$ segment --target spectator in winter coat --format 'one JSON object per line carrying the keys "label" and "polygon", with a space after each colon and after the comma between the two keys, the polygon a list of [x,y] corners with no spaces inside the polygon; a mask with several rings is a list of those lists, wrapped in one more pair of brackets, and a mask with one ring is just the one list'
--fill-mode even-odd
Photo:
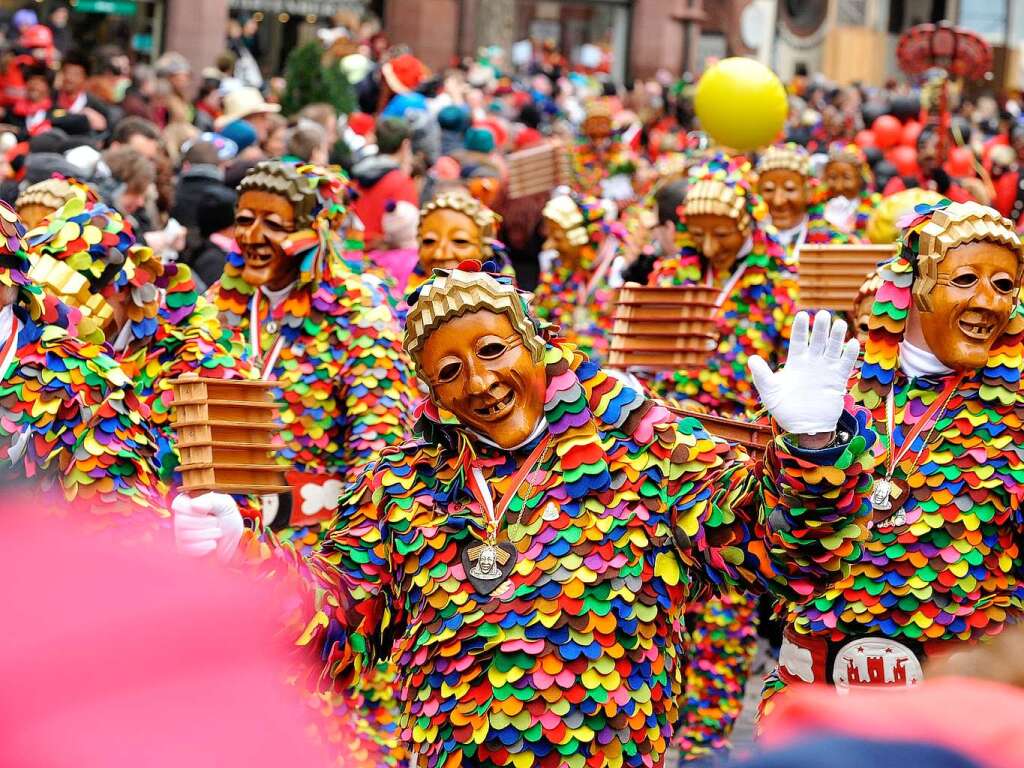
{"label": "spectator in winter coat", "polygon": [[417,188],[409,172],[412,158],[411,139],[409,128],[403,120],[396,118],[382,118],[376,125],[377,154],[363,158],[353,166],[352,173],[359,195],[353,206],[365,227],[365,237],[368,248],[375,248],[383,236],[382,219],[387,203],[403,201],[418,205]]}

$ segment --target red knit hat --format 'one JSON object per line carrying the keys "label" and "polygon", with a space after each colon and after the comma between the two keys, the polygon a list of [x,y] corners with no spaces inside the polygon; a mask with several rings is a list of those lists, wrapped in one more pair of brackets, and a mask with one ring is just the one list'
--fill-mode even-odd
{"label": "red knit hat", "polygon": [[412,54],[404,54],[385,63],[382,67],[382,73],[385,80],[393,92],[397,94],[405,93],[415,89],[428,77],[428,71],[423,63]]}
{"label": "red knit hat", "polygon": [[372,115],[360,112],[353,112],[348,119],[348,127],[356,134],[360,136],[366,136],[374,127],[374,119]]}

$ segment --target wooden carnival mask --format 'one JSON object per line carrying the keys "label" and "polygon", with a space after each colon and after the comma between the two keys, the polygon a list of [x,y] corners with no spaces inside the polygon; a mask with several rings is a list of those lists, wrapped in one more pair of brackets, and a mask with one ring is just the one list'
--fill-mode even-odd
{"label": "wooden carnival mask", "polygon": [[767,147],[758,164],[758,191],[768,207],[772,223],[777,229],[786,230],[799,226],[804,219],[810,200],[810,161],[805,149],[791,143],[783,145]]}
{"label": "wooden carnival mask", "polygon": [[480,310],[449,319],[429,334],[417,359],[423,376],[428,381],[432,397],[437,405],[452,413],[461,423],[506,449],[517,447],[529,438],[543,416],[546,386],[546,374],[543,362],[537,359],[505,312]]}
{"label": "wooden carnival mask", "polygon": [[787,230],[799,226],[805,216],[810,200],[810,196],[806,178],[794,171],[785,169],[777,169],[762,173],[759,178],[758,191],[765,201],[769,210],[772,224],[779,230]]}
{"label": "wooden carnival mask", "polygon": [[992,347],[1005,329],[1018,300],[1020,263],[1017,251],[1003,244],[985,241],[962,243],[950,249],[938,264],[935,282],[927,296],[928,309],[912,308],[908,318],[907,338],[911,343],[928,348],[946,366],[955,370],[976,370],[986,365]]}
{"label": "wooden carnival mask", "polygon": [[864,181],[858,166],[850,162],[842,160],[832,160],[826,164],[824,171],[824,180],[829,198],[842,197],[852,200],[858,198],[864,188]]}
{"label": "wooden carnival mask", "polygon": [[701,179],[691,185],[684,201],[685,225],[693,246],[716,272],[730,271],[749,235],[752,224],[744,205],[744,199],[734,188],[717,179]]}
{"label": "wooden carnival mask", "polygon": [[727,216],[712,214],[687,216],[686,223],[693,245],[716,272],[731,270],[746,240],[746,234],[741,230],[737,221]]}
{"label": "wooden carnival mask", "polygon": [[500,218],[477,200],[462,192],[440,194],[421,209],[418,233],[419,243],[419,261],[425,274],[429,276],[434,268],[451,269],[468,260],[486,261],[492,254],[491,243],[495,237]]}
{"label": "wooden carnival mask", "polygon": [[561,263],[574,269],[582,260],[583,250],[590,242],[586,219],[580,207],[570,195],[557,195],[547,202],[542,213],[546,230],[544,249],[557,251]]}
{"label": "wooden carnival mask", "polygon": [[426,274],[430,274],[434,268],[450,269],[469,259],[483,260],[484,243],[480,228],[469,214],[450,208],[437,208],[423,215],[419,228],[419,260]]}
{"label": "wooden carnival mask", "polygon": [[294,204],[287,197],[258,189],[250,189],[242,192],[236,205],[235,226],[235,238],[244,261],[242,276],[246,283],[255,287],[265,286],[272,290],[281,290],[297,279],[300,265],[299,260],[287,254],[283,246],[288,237],[296,231],[296,222]]}

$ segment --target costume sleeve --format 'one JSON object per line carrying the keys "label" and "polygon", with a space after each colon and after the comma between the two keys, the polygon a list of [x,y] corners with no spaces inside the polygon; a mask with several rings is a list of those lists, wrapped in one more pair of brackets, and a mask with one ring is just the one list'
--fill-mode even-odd
{"label": "costume sleeve", "polygon": [[50,374],[37,380],[29,379],[23,385],[19,407],[23,405],[24,428],[32,435],[26,447],[26,464],[58,469],[64,497],[77,508],[92,507],[98,527],[105,527],[119,518],[131,518],[143,528],[169,528],[166,486],[160,481],[155,464],[156,440],[146,422],[147,409],[138,400],[125,373],[98,346],[71,339],[55,328],[47,328],[39,346],[21,351],[23,365],[38,366]]}
{"label": "costume sleeve", "polygon": [[785,437],[777,437],[761,458],[753,458],[710,437],[694,419],[685,419],[675,428],[665,483],[667,500],[684,560],[700,569],[709,581],[757,590],[767,588],[792,598],[806,596],[841,577],[858,552],[867,531],[868,506],[867,499],[873,461],[870,450],[875,435],[867,426],[866,411],[846,411],[839,426],[850,437],[840,447],[826,451],[804,451],[793,447]]}
{"label": "costume sleeve", "polygon": [[401,342],[396,321],[387,301],[373,293],[375,304],[358,311],[350,328],[351,336],[346,342],[348,351],[341,370],[342,392],[347,428],[346,439],[342,447],[343,482],[352,483],[358,480],[366,463],[375,458],[386,448],[398,445],[407,438],[416,391],[408,359]]}
{"label": "costume sleeve", "polygon": [[394,580],[396,567],[391,535],[385,520],[388,481],[400,482],[391,471],[371,466],[364,469],[361,482],[343,496],[334,526],[314,552],[306,559],[288,543],[281,542],[268,532],[261,535],[247,530],[239,555],[243,562],[260,564],[260,568],[298,598],[289,598],[285,628],[289,640],[302,649],[319,677],[317,687],[346,686],[361,675],[363,669],[386,657],[404,619]]}

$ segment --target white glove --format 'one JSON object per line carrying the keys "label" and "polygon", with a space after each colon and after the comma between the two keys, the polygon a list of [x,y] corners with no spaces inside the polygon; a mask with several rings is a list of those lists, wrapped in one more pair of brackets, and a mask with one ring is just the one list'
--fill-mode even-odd
{"label": "white glove", "polygon": [[192,557],[204,556],[216,551],[219,558],[225,561],[230,559],[239,545],[244,529],[243,521],[235,500],[228,494],[209,492],[196,498],[190,498],[182,492],[173,501],[175,539],[178,551]]}
{"label": "white glove", "polygon": [[756,388],[764,404],[781,428],[790,434],[807,435],[833,432],[843,411],[848,381],[859,352],[859,343],[855,339],[844,343],[847,327],[846,322],[838,318],[833,324],[827,311],[819,311],[814,318],[813,329],[808,339],[809,315],[801,310],[796,316],[793,324],[788,359],[780,370],[774,373],[759,355],[749,359],[749,368]]}

